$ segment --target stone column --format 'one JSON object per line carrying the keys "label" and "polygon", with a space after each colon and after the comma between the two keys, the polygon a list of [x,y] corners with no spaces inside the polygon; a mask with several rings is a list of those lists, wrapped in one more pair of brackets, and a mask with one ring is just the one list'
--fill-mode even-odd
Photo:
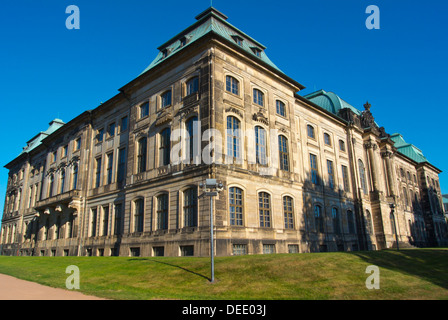
{"label": "stone column", "polygon": [[374,150],[376,150],[378,146],[377,145],[374,141],[370,139],[370,140],[365,143],[364,146],[368,151],[368,155],[370,166],[372,180],[373,188],[374,191],[379,191],[378,182],[378,172],[376,166],[374,154]]}
{"label": "stone column", "polygon": [[389,195],[394,198],[395,198],[396,192],[395,193],[395,188],[392,164],[391,165],[391,160],[393,157],[393,152],[389,151],[390,150],[386,150],[381,153],[382,158],[385,160],[386,168],[386,173],[387,179],[389,186]]}

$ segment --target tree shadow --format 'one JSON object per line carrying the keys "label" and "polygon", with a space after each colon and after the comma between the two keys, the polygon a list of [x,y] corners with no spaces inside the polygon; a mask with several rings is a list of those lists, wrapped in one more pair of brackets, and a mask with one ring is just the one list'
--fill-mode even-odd
{"label": "tree shadow", "polygon": [[211,281],[211,278],[208,277],[196,272],[177,265],[172,264],[165,262],[162,261],[145,258],[131,258],[127,260],[130,261],[146,261],[151,262],[158,263],[172,267],[177,268],[182,270],[200,277],[205,279],[209,281]]}
{"label": "tree shadow", "polygon": [[448,249],[403,249],[401,250],[387,250],[367,252],[357,252],[353,254],[359,257],[368,263],[383,268],[415,276],[430,282],[443,288],[448,289]]}

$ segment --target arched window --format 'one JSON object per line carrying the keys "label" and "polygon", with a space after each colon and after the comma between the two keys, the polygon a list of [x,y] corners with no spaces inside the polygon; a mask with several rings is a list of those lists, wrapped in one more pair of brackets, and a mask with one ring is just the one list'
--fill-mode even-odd
{"label": "arched window", "polygon": [[315,130],[313,126],[309,125],[307,125],[307,134],[309,138],[315,139]]}
{"label": "arched window", "polygon": [[359,158],[358,162],[359,172],[361,185],[362,191],[363,189],[364,194],[368,194],[367,184],[366,177],[366,171],[363,163]]}
{"label": "arched window", "polygon": [[66,173],[65,169],[63,169],[61,170],[60,183],[60,192],[61,194],[64,193],[64,189],[66,177]]}
{"label": "arched window", "polygon": [[355,232],[355,226],[354,215],[352,211],[350,210],[348,210],[347,213],[347,220],[349,232],[350,234],[354,234]]}
{"label": "arched window", "polygon": [[[185,150],[187,154],[186,159],[189,159],[191,164],[195,158],[195,141],[200,142],[197,139],[199,135],[198,120],[199,119],[195,116],[189,119],[186,123],[186,128],[188,135],[187,145]],[[196,152],[200,151],[198,150],[199,146],[196,147]]]}
{"label": "arched window", "polygon": [[170,164],[171,140],[170,142],[171,135],[171,131],[169,128],[165,128],[160,134],[160,138],[159,157],[159,166],[165,166]]}
{"label": "arched window", "polygon": [[260,223],[260,227],[271,227],[271,214],[270,195],[265,192],[261,192],[258,194],[259,198],[259,211]]}
{"label": "arched window", "polygon": [[235,187],[231,187],[230,189],[229,187],[229,207],[230,225],[235,226],[243,226],[243,190],[239,188]]}
{"label": "arched window", "polygon": [[329,134],[328,133],[324,133],[324,141],[325,145],[331,146],[331,139]]}
{"label": "arched window", "polygon": [[332,210],[332,215],[333,223],[334,233],[336,234],[340,234],[340,221],[339,212],[337,208],[333,207]]}
{"label": "arched window", "polygon": [[263,92],[257,89],[253,89],[253,101],[256,105],[257,104],[261,106],[264,106],[264,96]]}
{"label": "arched window", "polygon": [[241,142],[241,126],[240,122],[237,118],[232,116],[228,116],[227,119],[227,155],[231,157],[238,158],[242,157],[241,156],[240,150]]}
{"label": "arched window", "polygon": [[294,213],[293,200],[290,196],[287,196],[283,197],[283,211],[284,215],[285,229],[293,229],[294,227]]}
{"label": "arched window", "polygon": [[256,126],[255,129],[256,154],[256,162],[259,164],[263,165],[267,165],[267,141],[266,130],[259,126]]}
{"label": "arched window", "polygon": [[142,199],[138,199],[134,201],[134,232],[143,232],[144,228],[144,200]]}
{"label": "arched window", "polygon": [[315,224],[316,232],[324,233],[324,220],[322,211],[322,207],[320,205],[316,205],[314,206],[314,210]]}
{"label": "arched window", "polygon": [[187,96],[195,93],[198,92],[199,88],[199,78],[197,77],[195,77],[187,81],[186,86],[186,94]]}
{"label": "arched window", "polygon": [[276,110],[277,114],[281,116],[286,117],[286,109],[285,104],[281,101],[277,100],[276,103]]}
{"label": "arched window", "polygon": [[147,139],[148,138],[144,137],[138,141],[138,145],[137,164],[137,173],[141,173],[146,171],[147,147]]}
{"label": "arched window", "polygon": [[184,219],[184,223],[185,227],[197,227],[198,223],[197,204],[197,189],[195,188],[189,188],[183,192],[184,203],[183,207]]}
{"label": "arched window", "polygon": [[235,77],[230,76],[226,76],[226,91],[230,92],[236,95],[239,95],[239,81],[234,78]]}
{"label": "arched window", "polygon": [[161,230],[165,230],[168,229],[168,198],[169,200],[168,194],[163,194],[157,197],[157,229]]}
{"label": "arched window", "polygon": [[280,165],[280,169],[285,171],[289,171],[289,164],[288,145],[288,141],[286,137],[282,135],[279,135],[278,139],[279,145],[279,155]]}

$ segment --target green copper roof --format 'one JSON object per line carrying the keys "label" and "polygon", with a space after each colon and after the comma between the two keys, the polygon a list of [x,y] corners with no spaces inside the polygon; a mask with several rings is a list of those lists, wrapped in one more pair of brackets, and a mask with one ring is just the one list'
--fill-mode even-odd
{"label": "green copper roof", "polygon": [[313,93],[303,96],[307,99],[320,106],[330,112],[337,115],[340,109],[348,108],[352,110],[356,114],[360,116],[362,112],[357,109],[334,93],[332,92],[327,92],[323,90],[320,90]]}
{"label": "green copper roof", "polygon": [[418,163],[429,162],[423,154],[421,150],[415,146],[406,142],[401,134],[396,133],[391,135],[391,139],[395,142],[394,146],[396,147],[398,152],[413,160]]}
{"label": "green copper roof", "polygon": [[62,120],[58,119],[55,119],[49,123],[49,128],[45,131],[38,133],[37,135],[27,142],[27,146],[23,148],[23,150],[20,155],[24,153],[28,153],[32,150],[39,146],[42,142],[43,138],[44,139],[54,132],[60,128],[65,124]]}
{"label": "green copper roof", "polygon": [[[242,40],[240,47],[257,59],[283,73],[267,56],[265,52],[266,47],[244,33],[226,21],[227,17],[217,10],[211,7],[196,17],[197,22],[158,48],[160,51],[157,56],[153,61],[142,73],[142,74],[153,68],[170,57],[176,54],[192,44],[199,39],[212,32],[218,35],[236,45],[236,39],[239,38]],[[259,51],[259,55],[254,54],[257,49]],[[185,38],[185,44],[181,40]]]}

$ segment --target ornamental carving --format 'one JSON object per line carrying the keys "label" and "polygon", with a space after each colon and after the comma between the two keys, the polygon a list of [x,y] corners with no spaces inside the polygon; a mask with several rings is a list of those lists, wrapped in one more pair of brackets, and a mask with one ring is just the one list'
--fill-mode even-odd
{"label": "ornamental carving", "polygon": [[259,112],[255,113],[252,118],[253,118],[254,121],[260,122],[266,125],[269,125],[269,120],[264,114],[260,108]]}
{"label": "ornamental carving", "polygon": [[364,147],[365,149],[369,149],[373,148],[373,150],[375,150],[379,147],[378,146],[373,140],[370,140],[364,143]]}
{"label": "ornamental carving", "polygon": [[240,116],[242,118],[244,117],[242,112],[238,109],[234,107],[229,107],[225,110],[227,114],[228,113],[231,112],[236,114]]}
{"label": "ornamental carving", "polygon": [[171,112],[170,112],[166,110],[162,110],[162,111],[158,116],[155,124],[156,126],[160,126],[164,124],[173,120],[173,116],[172,116]]}

